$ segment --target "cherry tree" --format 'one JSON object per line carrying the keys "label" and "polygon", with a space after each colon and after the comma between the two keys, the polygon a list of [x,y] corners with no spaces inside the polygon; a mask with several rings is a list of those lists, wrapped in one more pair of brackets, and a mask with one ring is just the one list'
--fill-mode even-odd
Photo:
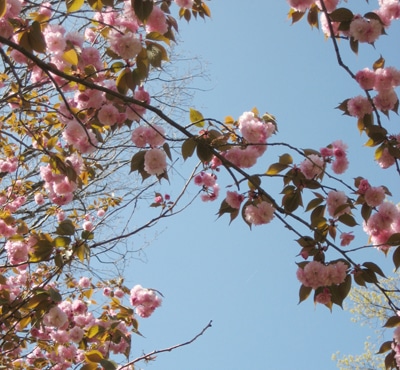
{"label": "cherry tree", "polygon": [[[348,168],[346,137],[315,149],[298,149],[296,143],[272,142],[278,126],[273,114],[250,109],[236,118],[226,113],[223,119],[207,118],[198,110],[191,107],[185,120],[175,118],[179,113],[163,94],[152,93],[152,89],[159,89],[179,27],[178,18],[184,21],[211,16],[209,6],[201,0],[152,1],[84,0],[51,1],[39,4],[30,1],[0,0],[0,53],[4,73],[0,74],[1,104],[0,159],[1,189],[0,233],[2,237],[0,275],[0,364],[5,367],[56,369],[132,369],[135,364],[173,347],[130,359],[132,334],[140,335],[139,321],[150,316],[161,305],[162,295],[156,290],[136,285],[128,288],[117,271],[108,279],[100,278],[93,267],[93,260],[111,262],[122,259],[127,251],[122,246],[142,230],[153,227],[160,221],[184,210],[191,202],[184,202],[187,187],[197,187],[202,202],[219,202],[217,215],[229,218],[229,222],[244,222],[251,228],[267,224],[276,219],[297,238],[299,253],[297,277],[300,282],[300,303],[313,294],[314,302],[330,309],[343,304],[353,285],[372,286],[382,292],[391,314],[385,326],[392,327],[400,325],[397,298],[379,281],[386,275],[376,263],[363,260],[363,248],[376,248],[378,253],[392,253],[395,269],[400,266],[400,209],[389,200],[391,194],[387,185],[355,175],[351,185],[341,178]],[[345,114],[354,117],[358,130],[365,135],[382,170],[399,172],[399,135],[390,133],[385,127],[388,118],[399,110],[396,88],[400,85],[400,71],[394,66],[386,66],[384,56],[361,71],[352,71],[342,58],[340,39],[347,41],[353,51],[376,44],[381,35],[390,31],[391,23],[400,18],[400,3],[396,0],[380,0],[377,9],[362,15],[346,7],[340,7],[338,0],[290,0],[289,16],[294,24],[304,17],[312,27],[320,27],[331,41],[338,64],[359,87],[360,96],[345,98],[338,108]],[[398,329],[393,339],[382,344],[379,352],[388,352],[384,362],[387,369],[400,366]],[[139,204],[147,204],[159,212],[146,222],[140,217]],[[267,146],[276,146],[282,153],[273,163],[264,163]],[[281,181],[281,194],[270,194],[264,184],[271,179]],[[186,172],[182,183],[173,175],[178,163],[184,162]],[[362,227],[369,242],[355,240],[352,229]],[[167,182],[178,189],[173,198],[161,189]],[[252,170],[256,164],[266,168],[261,174]],[[211,322],[192,340],[181,345],[190,344],[209,327]],[[96,304],[102,293],[104,304]],[[360,247],[347,248],[356,242]]]}

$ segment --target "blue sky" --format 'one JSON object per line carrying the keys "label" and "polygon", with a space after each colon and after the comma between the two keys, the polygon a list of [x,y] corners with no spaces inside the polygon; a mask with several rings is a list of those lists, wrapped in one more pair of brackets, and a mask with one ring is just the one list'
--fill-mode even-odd
{"label": "blue sky", "polygon": [[[158,225],[141,236],[138,246],[145,240],[149,243],[141,257],[134,261],[127,277],[128,282],[158,289],[166,296],[162,307],[149,319],[141,321],[141,331],[146,338],[134,338],[133,353],[138,355],[189,340],[213,319],[213,327],[191,345],[162,355],[154,362],[141,367],[166,370],[249,369],[321,369],[328,370],[337,368],[330,355],[337,351],[354,354],[362,352],[364,339],[373,332],[350,322],[350,314],[335,306],[332,314],[323,306],[315,307],[311,299],[298,305],[299,283],[295,276],[298,247],[294,237],[276,221],[266,226],[254,227],[252,231],[239,219],[228,225],[228,218],[215,218],[220,202],[203,204],[199,199],[183,213]],[[360,175],[371,179],[381,186],[382,173],[372,159],[372,150],[361,146],[367,140],[357,133],[355,119],[343,116],[335,107],[343,100],[362,93],[337,65],[331,42],[324,39],[322,32],[309,27],[304,20],[292,26],[287,18],[288,6],[284,0],[271,2],[256,0],[249,2],[209,2],[213,18],[204,22],[200,20],[180,25],[181,43],[178,50],[192,57],[201,57],[209,80],[196,80],[194,86],[199,88],[192,105],[206,116],[221,119],[228,115],[236,117],[255,106],[262,112],[267,111],[275,115],[278,121],[279,133],[272,142],[287,142],[301,148],[320,148],[339,138],[349,144],[350,167],[347,180]],[[362,44],[358,57],[350,51],[346,41],[340,42],[344,58],[354,70],[370,67],[382,52],[389,65],[395,65],[399,58],[392,49],[393,36],[399,31],[398,27],[390,29],[389,36],[380,38],[375,47]],[[269,148],[258,167],[262,172],[282,154],[282,149]],[[356,257],[362,262],[369,260],[392,267],[378,251]],[[394,169],[384,172],[385,185],[393,188],[396,180]],[[268,182],[267,189],[277,194],[282,183],[278,180]],[[359,246],[367,242],[365,235],[358,229]],[[390,127],[395,127],[399,117],[392,115]],[[161,191],[174,193],[166,184]],[[350,1],[347,6],[357,6],[358,2]],[[191,195],[195,194],[196,188],[190,188]]]}

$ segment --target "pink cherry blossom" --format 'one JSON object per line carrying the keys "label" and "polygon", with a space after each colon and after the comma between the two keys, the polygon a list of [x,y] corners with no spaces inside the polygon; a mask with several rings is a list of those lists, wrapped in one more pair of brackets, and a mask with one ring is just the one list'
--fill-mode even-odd
{"label": "pink cherry blossom", "polygon": [[356,73],[356,80],[359,84],[362,89],[366,90],[370,90],[374,88],[375,82],[375,73],[374,71],[369,69],[370,68],[366,68],[362,70],[361,70]]}
{"label": "pink cherry blossom", "polygon": [[341,241],[340,244],[342,246],[348,246],[355,237],[352,233],[353,232],[348,233],[342,232],[340,236]]}
{"label": "pink cherry blossom", "polygon": [[315,301],[316,303],[325,304],[325,305],[330,303],[331,301],[331,294],[329,290],[330,289],[325,288],[324,287],[323,292],[319,293],[315,296]]}
{"label": "pink cherry blossom", "polygon": [[209,188],[204,189],[204,191],[201,195],[201,197],[202,201],[206,202],[209,201],[213,201],[217,199],[219,194],[219,191],[220,189],[218,184],[215,184],[211,187],[207,187]]}
{"label": "pink cherry blossom", "polygon": [[[328,12],[329,13],[330,13],[336,9],[339,2],[339,0],[324,0],[324,3],[326,8]],[[322,10],[323,9],[321,4],[320,1],[315,1],[316,5]]]}
{"label": "pink cherry blossom", "polygon": [[61,310],[59,306],[53,306],[44,317],[43,320],[44,325],[59,328],[63,327],[67,322],[68,318],[66,314],[63,310]]}
{"label": "pink cherry blossom", "polygon": [[165,13],[157,6],[153,6],[153,9],[150,15],[147,20],[146,25],[146,30],[148,33],[153,32],[157,32],[161,34],[167,33],[168,29],[168,25],[166,19]]}
{"label": "pink cherry blossom", "polygon": [[17,265],[22,263],[28,261],[28,244],[24,241],[12,240],[8,240],[5,245],[5,249],[7,253],[8,258],[11,265]]}
{"label": "pink cherry blossom", "polygon": [[375,72],[375,74],[374,89],[380,92],[382,91],[391,89],[397,85],[394,83],[394,79],[393,72],[394,72],[393,68],[378,68]]}
{"label": "pink cherry blossom", "polygon": [[100,208],[97,212],[97,216],[100,217],[104,217],[104,216],[106,212],[105,210],[101,208],[101,210]]}
{"label": "pink cherry blossom", "polygon": [[389,152],[388,148],[386,146],[381,153],[381,155],[376,160],[381,168],[386,169],[390,167],[395,163],[395,159]]}
{"label": "pink cherry blossom", "polygon": [[81,277],[78,283],[78,285],[82,288],[86,289],[90,288],[91,284],[91,280],[87,277]]}
{"label": "pink cherry blossom", "polygon": [[342,261],[338,261],[338,262],[330,264],[326,266],[328,273],[327,279],[325,283],[326,286],[343,284],[342,283],[346,280],[348,266]]}
{"label": "pink cherry blossom", "polygon": [[337,218],[346,213],[350,213],[350,207],[343,207],[345,208],[338,211],[337,210],[338,208],[347,204],[348,200],[346,194],[342,191],[333,191],[333,190],[328,193],[327,200],[327,208],[328,212],[331,217]]}
{"label": "pink cherry blossom", "polygon": [[230,191],[228,191],[227,194],[226,199],[225,199],[229,206],[236,209],[239,209],[243,200],[244,200],[244,196],[243,195],[236,192]]}
{"label": "pink cherry blossom", "polygon": [[193,5],[194,1],[195,0],[174,0],[177,5],[182,8],[189,9],[191,9]]}
{"label": "pink cherry blossom", "polygon": [[304,12],[305,11],[312,5],[315,3],[315,0],[288,0],[289,5],[294,9],[298,11]]}
{"label": "pink cherry blossom", "polygon": [[83,230],[90,232],[93,231],[94,227],[94,226],[92,221],[85,221],[82,226]]}
{"label": "pink cherry blossom", "polygon": [[383,188],[381,187],[371,187],[365,192],[364,196],[365,202],[371,207],[376,207],[378,206],[384,201],[385,197],[385,192]]}
{"label": "pink cherry blossom", "polygon": [[398,98],[396,92],[392,89],[387,89],[389,90],[384,90],[379,92],[373,99],[374,105],[375,103],[376,108],[382,111],[387,111],[392,110],[395,106],[398,100]]}
{"label": "pink cherry blossom", "polygon": [[131,289],[130,296],[130,304],[136,308],[136,312],[139,316],[144,317],[149,317],[154,311],[154,310],[160,306],[162,301],[160,297],[156,294],[154,290],[144,288],[140,285],[136,285]]}
{"label": "pink cherry blossom", "polygon": [[132,59],[136,57],[142,49],[142,45],[140,41],[134,33],[130,32],[123,34],[119,32],[115,31],[110,31],[109,38],[110,48],[123,59]]}
{"label": "pink cherry blossom", "polygon": [[310,154],[300,165],[300,170],[307,179],[313,179],[321,175],[324,170],[325,163],[323,158],[318,155],[314,154]]}
{"label": "pink cherry blossom", "polygon": [[356,15],[350,24],[349,35],[359,42],[374,43],[382,33],[382,27],[381,23],[377,20],[373,19],[366,19]]}
{"label": "pink cherry blossom", "polygon": [[251,224],[258,225],[267,224],[273,220],[274,214],[275,209],[269,202],[263,201],[255,205],[250,205],[246,206],[244,214],[246,221]]}
{"label": "pink cherry blossom", "polygon": [[358,96],[348,100],[347,104],[347,108],[350,115],[358,118],[362,118],[367,114],[371,114],[373,110],[373,108],[369,100],[365,97],[361,96]]}
{"label": "pink cherry blossom", "polygon": [[358,194],[365,194],[366,191],[371,187],[367,179],[362,179],[359,184],[358,189]]}
{"label": "pink cherry blossom", "polygon": [[312,261],[307,263],[304,268],[298,268],[297,272],[297,276],[299,280],[304,286],[309,287],[316,289],[319,287],[324,286],[328,275],[328,271],[323,263],[316,261]]}
{"label": "pink cherry blossom", "polygon": [[239,125],[239,129],[244,138],[250,143],[266,143],[267,138],[271,135],[269,128],[264,122],[257,118],[253,112],[245,112],[239,117],[238,121]]}
{"label": "pink cherry blossom", "polygon": [[41,205],[45,204],[44,203],[44,197],[42,193],[37,193],[34,195],[34,199],[36,203],[36,204]]}
{"label": "pink cherry blossom", "polygon": [[167,166],[166,158],[166,154],[163,150],[156,148],[154,148],[147,151],[146,152],[144,158],[144,169],[148,174],[153,175],[160,175],[165,171]]}
{"label": "pink cherry blossom", "polygon": [[119,112],[117,108],[114,105],[110,104],[104,104],[98,112],[97,116],[100,122],[104,125],[112,126],[117,123],[117,122],[119,118]]}

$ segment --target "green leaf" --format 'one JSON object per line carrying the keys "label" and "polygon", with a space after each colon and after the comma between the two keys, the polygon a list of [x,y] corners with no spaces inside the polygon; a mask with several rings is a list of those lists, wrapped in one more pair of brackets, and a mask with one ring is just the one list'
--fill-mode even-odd
{"label": "green leaf", "polygon": [[314,4],[309,10],[307,17],[307,20],[310,26],[318,28],[318,15],[319,11],[317,6]]}
{"label": "green leaf", "polygon": [[256,190],[259,186],[260,188],[261,183],[261,179],[260,177],[256,175],[253,175],[249,177],[248,184],[249,189],[254,190]]}
{"label": "green leaf", "polygon": [[100,361],[100,364],[103,368],[103,370],[113,370],[117,369],[117,365],[113,362],[109,360],[105,359],[104,359]]}
{"label": "green leaf", "polygon": [[376,273],[385,278],[387,277],[385,275],[379,266],[372,262],[366,262],[361,265]]}
{"label": "green leaf", "polygon": [[84,4],[84,0],[66,0],[67,13],[68,11],[69,13],[78,11],[83,5]]}
{"label": "green leaf", "polygon": [[365,282],[370,283],[377,283],[378,281],[377,277],[376,276],[375,272],[369,269],[363,269],[362,272],[362,276]]}
{"label": "green leaf", "polygon": [[[372,212],[372,207],[368,206],[365,202],[362,206],[361,210],[361,214],[364,220],[364,221],[368,221],[369,218]],[[400,240],[399,241],[400,243]]]}
{"label": "green leaf", "polygon": [[169,145],[166,141],[163,145],[163,148],[168,158],[172,161],[172,157]]}
{"label": "green leaf", "polygon": [[362,271],[357,271],[353,276],[354,280],[358,285],[366,287],[365,281],[361,272]]}
{"label": "green leaf", "polygon": [[312,288],[311,287],[307,287],[302,284],[300,287],[299,294],[299,300],[298,304],[299,304],[308,298],[312,290]]}
{"label": "green leaf", "polygon": [[52,288],[49,288],[48,292],[50,296],[50,297],[54,303],[58,303],[62,301],[62,297],[60,293]]}
{"label": "green leaf", "polygon": [[41,29],[40,23],[36,21],[34,21],[31,26],[28,32],[28,35],[29,43],[32,49],[39,53],[45,53],[46,51],[46,43],[43,35]]}
{"label": "green leaf", "polygon": [[295,211],[298,207],[303,205],[302,203],[302,199],[301,192],[297,190],[296,190],[291,193],[284,195],[283,199],[282,200],[282,204],[284,208],[287,213],[291,213]]}
{"label": "green leaf", "polygon": [[80,369],[81,370],[98,370],[98,365],[95,363],[87,363],[83,365]]}
{"label": "green leaf", "polygon": [[197,155],[201,162],[202,161],[204,163],[209,163],[211,160],[213,156],[213,153],[211,148],[207,144],[203,142],[199,142],[196,149]]}
{"label": "green leaf", "polygon": [[397,247],[394,252],[392,257],[394,265],[395,265],[395,270],[397,270],[399,268],[400,264],[400,247]]}
{"label": "green leaf", "polygon": [[184,142],[182,145],[181,151],[183,159],[185,160],[193,155],[195,148],[196,150],[197,145],[197,141],[192,137],[188,139],[184,141]]}
{"label": "green leaf", "polygon": [[323,198],[314,198],[316,199],[312,199],[308,204],[306,208],[306,212],[311,210],[315,208],[321,204],[324,200]]}
{"label": "green leaf", "polygon": [[192,108],[191,107],[189,112],[190,114],[190,122],[195,124],[195,126],[199,127],[203,127],[204,125],[204,118],[202,114],[198,111]]}
{"label": "green leaf", "polygon": [[305,12],[296,11],[292,9],[291,9],[288,15],[289,20],[291,17],[292,21],[292,25],[293,24],[299,21],[304,16]]}
{"label": "green leaf", "polygon": [[304,248],[307,248],[314,247],[316,244],[315,240],[311,237],[307,236],[304,236],[300,238],[295,241],[299,243],[298,244]]}
{"label": "green leaf", "polygon": [[70,219],[66,219],[66,220],[60,222],[57,228],[56,229],[56,233],[59,235],[65,236],[66,235],[74,235],[75,229],[75,227],[73,223]]}
{"label": "green leaf", "polygon": [[131,0],[132,5],[136,16],[140,20],[145,23],[146,19],[147,20],[151,13],[153,9],[153,0]]}
{"label": "green leaf", "polygon": [[350,37],[350,46],[352,51],[357,55],[358,53],[358,48],[359,44],[358,40],[356,40],[352,37]]}
{"label": "green leaf", "polygon": [[333,22],[341,22],[352,21],[354,16],[352,12],[349,9],[345,8],[338,8],[328,15]]}
{"label": "green leaf", "polygon": [[156,68],[161,68],[162,60],[164,59],[163,56],[163,50],[165,55],[166,55],[166,53],[165,49],[161,46],[157,44],[153,43],[149,43],[146,48],[147,52],[148,59],[151,65]]}
{"label": "green leaf", "polygon": [[353,216],[352,216],[348,214],[344,214],[340,216],[339,215],[338,221],[350,227],[353,227],[357,225],[357,223]]}
{"label": "green leaf", "polygon": [[394,369],[398,368],[397,367],[395,359],[396,352],[393,349],[385,358],[385,366],[386,370]]}
{"label": "green leaf", "polygon": [[377,354],[381,354],[386,352],[390,350],[391,350],[393,341],[387,341],[383,343],[380,347],[379,352],[378,350]]}
{"label": "green leaf", "polygon": [[143,150],[138,152],[132,157],[131,161],[131,165],[130,172],[138,171],[142,171],[144,168],[144,157],[147,151]]}
{"label": "green leaf", "polygon": [[391,245],[392,246],[396,246],[400,245],[400,233],[395,233],[390,236],[385,244]]}
{"label": "green leaf", "polygon": [[49,260],[54,248],[51,242],[47,240],[43,239],[37,242],[34,246],[30,248],[29,255],[30,256],[29,261],[32,262],[38,262],[45,261]]}
{"label": "green leaf", "polygon": [[317,206],[312,212],[310,216],[311,223],[313,227],[315,227],[319,224],[321,220],[325,220],[324,216],[325,210],[325,205],[319,205],[321,206]]}
{"label": "green leaf", "polygon": [[398,316],[397,315],[389,318],[383,326],[383,327],[390,328],[396,327],[400,325],[400,316]]}

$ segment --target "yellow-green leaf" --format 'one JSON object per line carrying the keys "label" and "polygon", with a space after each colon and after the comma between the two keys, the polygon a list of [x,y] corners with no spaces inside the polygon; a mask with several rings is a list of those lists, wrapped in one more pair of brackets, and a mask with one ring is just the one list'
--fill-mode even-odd
{"label": "yellow-green leaf", "polygon": [[89,351],[84,354],[86,361],[91,362],[98,363],[102,360],[104,359],[104,358],[101,352],[97,350],[92,350],[90,351]]}
{"label": "yellow-green leaf", "polygon": [[381,55],[380,58],[374,62],[373,67],[374,70],[376,70],[380,68],[384,68],[385,64],[385,60]]}
{"label": "yellow-green leaf", "polygon": [[275,164],[271,164],[266,172],[267,175],[275,175],[286,169],[288,166],[288,165],[280,163],[273,163]]}
{"label": "yellow-green leaf", "polygon": [[83,5],[84,4],[84,0],[66,0],[67,13],[68,12],[75,12],[79,10]]}
{"label": "yellow-green leaf", "polygon": [[3,17],[6,11],[7,7],[7,0],[0,0],[0,18]]}
{"label": "yellow-green leaf", "polygon": [[71,49],[63,53],[62,58],[64,61],[74,66],[76,66],[78,63],[78,56],[75,50],[73,49]]}
{"label": "yellow-green leaf", "polygon": [[204,125],[204,118],[202,114],[198,111],[192,108],[190,108],[190,122],[195,124],[195,126],[199,127],[203,127]]}

